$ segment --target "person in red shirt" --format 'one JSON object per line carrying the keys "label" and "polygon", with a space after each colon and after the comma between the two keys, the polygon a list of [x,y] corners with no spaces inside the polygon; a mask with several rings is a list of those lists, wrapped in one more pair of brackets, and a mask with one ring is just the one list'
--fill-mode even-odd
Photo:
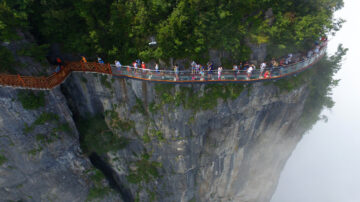
{"label": "person in red shirt", "polygon": [[144,71],[146,68],[146,66],[144,62],[142,62],[141,66]]}
{"label": "person in red shirt", "polygon": [[269,71],[266,71],[264,75],[264,78],[270,78],[270,76],[271,76]]}

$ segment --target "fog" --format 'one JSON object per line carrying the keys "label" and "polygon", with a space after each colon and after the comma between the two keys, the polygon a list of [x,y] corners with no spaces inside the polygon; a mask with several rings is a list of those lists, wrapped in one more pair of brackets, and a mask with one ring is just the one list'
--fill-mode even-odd
{"label": "fog", "polygon": [[333,89],[333,99],[336,103],[334,107],[330,110],[326,110],[322,113],[328,117],[328,123],[318,122],[303,138],[299,143],[286,164],[280,178],[278,186],[271,202],[360,202],[360,92],[360,14],[360,0],[344,0],[345,4],[344,8],[336,13],[336,17],[341,17],[347,21],[339,32],[331,40],[328,47],[328,53],[330,54],[336,51],[338,44],[342,43],[344,47],[349,49],[340,71],[337,73],[336,78],[341,80],[338,86]]}

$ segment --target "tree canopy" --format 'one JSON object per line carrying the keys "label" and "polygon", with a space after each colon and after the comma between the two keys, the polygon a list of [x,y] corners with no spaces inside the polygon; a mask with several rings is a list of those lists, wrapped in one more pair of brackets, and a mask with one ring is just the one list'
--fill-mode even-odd
{"label": "tree canopy", "polygon": [[[280,0],[179,0],[52,0],[3,0],[0,4],[0,41],[9,41],[17,39],[16,30],[19,29],[31,32],[39,44],[49,44],[56,43],[61,44],[65,51],[78,54],[97,55],[109,60],[119,59],[124,63],[128,63],[135,58],[139,57],[146,61],[152,59],[186,58],[206,61],[209,49],[223,50],[229,52],[234,57],[242,60],[248,58],[250,51],[247,42],[255,44],[267,43],[272,53],[281,54],[286,50],[303,50],[307,48],[320,36],[337,30],[343,21],[333,19],[333,13],[344,5],[342,0],[300,0],[296,1]],[[157,45],[149,47],[150,37],[155,37]]]}

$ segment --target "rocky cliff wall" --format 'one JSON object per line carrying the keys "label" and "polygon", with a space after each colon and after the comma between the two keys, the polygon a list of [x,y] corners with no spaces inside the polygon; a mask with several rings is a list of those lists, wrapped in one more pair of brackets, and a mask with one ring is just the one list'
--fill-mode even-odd
{"label": "rocky cliff wall", "polygon": [[251,86],[233,85],[229,86],[201,85],[174,86],[163,84],[146,83],[139,81],[89,74],[74,73],[61,88],[64,93],[73,112],[79,119],[83,120],[102,113],[110,130],[118,137],[122,137],[128,140],[126,146],[99,154],[106,165],[111,168],[111,176],[119,187],[125,188],[130,199],[142,201],[269,201],[276,186],[279,175],[287,159],[304,131],[299,128],[298,122],[302,114],[308,91],[305,85],[289,93],[282,93],[273,85],[255,84]]}
{"label": "rocky cliff wall", "polygon": [[[79,146],[78,135],[72,116],[71,112],[66,104],[66,99],[58,88],[51,91],[35,92],[35,94],[39,94],[44,93],[44,105],[40,106],[36,109],[25,109],[22,104],[18,99],[18,94],[24,91],[7,88],[0,88],[0,201],[85,201],[88,197],[90,191],[94,183],[91,178],[95,170],[88,159],[82,153]],[[109,196],[103,200],[111,201],[120,200],[118,196]],[[104,186],[107,187],[106,182],[104,179]],[[28,99],[28,105],[32,101]]]}

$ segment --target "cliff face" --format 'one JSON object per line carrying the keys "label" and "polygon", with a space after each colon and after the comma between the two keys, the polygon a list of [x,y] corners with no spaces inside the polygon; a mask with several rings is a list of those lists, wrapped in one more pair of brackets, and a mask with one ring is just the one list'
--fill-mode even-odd
{"label": "cliff face", "polygon": [[[0,184],[0,201],[83,201],[88,197],[88,193],[93,183],[90,178],[93,172],[91,163],[86,157],[82,155],[79,146],[78,133],[74,124],[71,112],[66,104],[65,98],[58,88],[48,92],[44,92],[44,106],[37,109],[24,109],[22,105],[18,100],[18,94],[21,90],[15,90],[8,88],[0,88]],[[119,199],[114,195],[112,199]],[[110,196],[107,197],[112,201]]]}
{"label": "cliff face", "polygon": [[[110,172],[109,177],[115,180],[118,187],[123,190],[122,195],[129,200],[155,201],[269,201],[276,186],[278,178],[284,164],[304,132],[298,125],[308,93],[305,85],[289,93],[282,93],[273,85],[255,84],[251,86],[233,85],[229,87],[200,85],[186,86],[172,86],[87,74],[74,73],[62,87],[62,89],[75,116],[82,120],[102,113],[109,128],[118,137],[128,138],[125,148],[114,149],[100,155]],[[85,140],[87,134],[83,134]]]}

